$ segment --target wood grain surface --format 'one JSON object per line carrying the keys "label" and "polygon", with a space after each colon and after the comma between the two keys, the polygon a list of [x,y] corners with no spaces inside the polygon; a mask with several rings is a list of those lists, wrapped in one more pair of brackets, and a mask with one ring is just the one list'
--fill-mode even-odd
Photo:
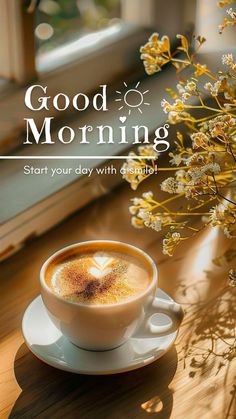
{"label": "wood grain surface", "polygon": [[[225,269],[215,266],[211,261],[216,249],[223,253],[223,244],[214,230],[179,248],[174,257],[170,259],[163,256],[161,250],[161,236],[150,230],[135,230],[130,225],[130,217],[127,210],[129,197],[137,195],[129,190],[128,185],[122,185],[112,193],[88,206],[45,235],[35,240],[8,260],[1,264],[0,302],[0,418],[65,418],[112,419],[131,418],[216,419],[235,418],[235,396],[236,388],[234,384],[235,367],[233,349],[229,344],[235,325],[236,294],[228,287]],[[63,372],[46,365],[34,357],[26,347],[21,332],[21,322],[23,314],[29,302],[39,294],[38,276],[40,267],[45,259],[56,250],[74,242],[98,238],[124,240],[145,249],[154,259],[158,265],[160,276],[160,286],[179,302],[183,304],[186,314],[175,346],[159,360],[148,366],[132,372],[109,376],[84,376]]]}

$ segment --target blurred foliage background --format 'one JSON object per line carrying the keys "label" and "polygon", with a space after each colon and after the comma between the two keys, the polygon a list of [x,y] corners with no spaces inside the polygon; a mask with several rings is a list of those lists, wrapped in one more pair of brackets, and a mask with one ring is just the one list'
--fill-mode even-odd
{"label": "blurred foliage background", "polygon": [[111,25],[117,22],[120,16],[120,0],[41,0],[36,14],[35,23],[35,32],[37,53],[40,53],[46,51],[91,32]]}

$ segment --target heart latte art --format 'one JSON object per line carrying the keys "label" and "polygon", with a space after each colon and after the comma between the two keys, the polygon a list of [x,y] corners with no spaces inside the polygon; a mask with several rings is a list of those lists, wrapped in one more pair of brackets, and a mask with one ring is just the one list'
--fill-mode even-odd
{"label": "heart latte art", "polygon": [[78,251],[71,254],[67,254],[63,255],[49,266],[46,277],[46,281],[52,291],[64,298],[75,302],[89,304],[111,304],[124,301],[144,292],[150,282],[150,273],[146,263],[142,258],[123,252],[118,249],[100,244],[93,248],[88,247],[82,248],[78,247]]}
{"label": "heart latte art", "polygon": [[99,278],[100,279],[104,277],[112,272],[112,269],[108,267],[107,267],[112,261],[112,257],[107,256],[106,253],[96,252],[98,253],[95,253],[92,259],[93,260],[94,266],[91,266],[88,270],[91,275],[98,279]]}

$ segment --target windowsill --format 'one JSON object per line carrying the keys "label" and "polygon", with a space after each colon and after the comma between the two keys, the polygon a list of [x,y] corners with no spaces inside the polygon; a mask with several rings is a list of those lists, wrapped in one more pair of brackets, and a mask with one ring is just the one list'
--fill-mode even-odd
{"label": "windowsill", "polygon": [[[46,71],[53,66],[46,63],[46,60],[41,62],[41,68],[43,71],[39,75],[39,79],[34,82],[47,86],[50,96],[54,96],[58,93],[58,89],[62,88],[63,92],[69,96],[73,96],[76,92],[81,92],[89,94],[97,90],[99,85],[105,83],[110,86],[115,80],[119,80],[131,74],[144,73],[143,67],[139,55],[139,48],[147,39],[149,31],[130,24],[116,25],[118,31],[106,40],[102,38],[96,45],[91,45],[87,51],[79,48],[79,42],[72,55],[68,52],[65,58],[59,60],[59,55],[54,58],[56,63],[60,63],[59,67],[52,71]],[[39,122],[48,114],[42,111],[36,114],[28,110],[24,103],[24,98],[26,87],[19,86],[14,83],[8,83],[2,92],[0,89],[0,155],[4,154],[15,148],[19,147],[20,140],[25,128],[24,118],[28,117],[32,117]],[[61,116],[61,112],[54,110],[53,115],[55,117]],[[62,114],[66,117],[71,114],[70,109],[66,116],[66,111]]]}
{"label": "windowsill", "polygon": [[116,41],[135,33],[141,29],[136,25],[120,22],[109,27],[83,36],[73,41],[68,42],[50,51],[38,55],[36,59],[36,66],[38,71],[41,75],[77,61],[83,59],[92,54],[96,54],[100,50],[114,44]]}
{"label": "windowsill", "polygon": [[[85,167],[93,168],[108,163],[115,163],[108,156],[127,153],[128,145],[122,145],[117,142],[113,146],[107,145],[99,146],[99,155],[107,155],[107,160],[100,159],[92,160],[47,160],[31,161],[17,160],[1,161],[1,178],[0,183],[1,191],[0,202],[2,203],[0,213],[0,234],[1,238],[0,257],[4,258],[22,246],[32,237],[41,234],[92,200],[108,192],[115,186],[122,181],[121,175],[103,175],[87,177],[82,175],[58,176],[54,178],[46,178],[42,176],[24,176],[23,171],[24,164],[30,164],[39,167],[49,166],[49,168],[58,166],[75,168],[80,164]],[[130,146],[132,141],[132,125],[143,124],[149,127],[149,134],[153,133],[156,128],[164,122],[165,116],[160,106],[160,101],[165,95],[165,86],[175,87],[176,77],[172,68],[167,67],[154,77],[142,79],[141,86],[143,90],[149,90],[148,99],[150,106],[145,109],[142,116],[132,113],[128,120],[126,137],[131,139]],[[119,133],[120,122],[118,117],[123,115],[117,111],[117,105],[112,94],[108,101],[109,112],[102,112],[88,111],[80,114],[68,122],[67,118],[59,123],[63,126],[68,124],[75,129],[86,124],[99,125],[111,125],[115,133]],[[33,145],[28,149],[20,149],[14,154],[23,155],[66,155],[93,155],[96,141],[95,131],[90,138],[91,144],[82,146],[75,140],[66,146],[60,143],[53,144],[53,148],[43,145]],[[208,55],[208,66],[215,65],[215,59]],[[120,159],[117,165],[123,164]],[[117,89],[113,88],[113,96]]]}
{"label": "windowsill", "polygon": [[[142,115],[133,112],[128,118],[126,139],[130,139],[130,144],[120,144],[95,146],[97,151],[99,146],[99,155],[107,155],[107,160],[100,159],[92,160],[26,160],[10,160],[1,162],[2,169],[1,184],[1,199],[0,221],[1,225],[0,230],[1,240],[0,257],[4,258],[24,244],[30,238],[38,235],[47,230],[90,201],[109,191],[122,181],[121,175],[95,175],[88,177],[81,175],[60,176],[46,178],[42,175],[24,175],[23,170],[24,165],[28,164],[40,167],[48,166],[50,171],[50,167],[70,167],[74,168],[81,164],[82,166],[92,168],[103,165],[108,162],[114,164],[118,167],[122,164],[122,160],[111,161],[109,155],[127,154],[127,148],[131,147],[133,132],[132,125],[143,124],[149,127],[150,139],[155,129],[164,122],[165,116],[159,105],[164,93],[163,84],[173,86],[175,81],[175,75],[171,68],[167,68],[155,77],[143,79],[140,85],[143,91],[149,90],[148,97],[150,105],[143,109]],[[57,142],[51,147],[43,145],[33,145],[15,152],[19,155],[72,155],[94,155],[94,145],[97,141],[95,132],[91,132],[91,143],[83,146],[74,141],[66,146]],[[123,115],[117,111],[117,103],[112,96],[108,101],[109,112],[88,111],[68,123],[76,131],[76,127],[88,124],[96,125],[112,125],[114,132],[114,138],[118,138],[121,123],[118,118]],[[62,125],[67,124],[66,120]]]}

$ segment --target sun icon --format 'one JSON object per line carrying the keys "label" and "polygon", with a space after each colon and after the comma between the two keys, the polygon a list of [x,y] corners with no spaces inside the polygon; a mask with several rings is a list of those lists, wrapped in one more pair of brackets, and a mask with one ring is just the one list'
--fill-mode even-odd
{"label": "sun icon", "polygon": [[142,92],[138,89],[140,84],[140,82],[137,83],[134,88],[129,89],[127,84],[128,83],[124,82],[123,83],[126,89],[126,91],[122,93],[122,92],[117,90],[116,93],[123,96],[123,98],[120,97],[114,100],[118,102],[123,102],[119,108],[119,111],[123,109],[125,105],[129,108],[128,115],[130,115],[132,110],[136,108],[137,108],[142,115],[142,111],[141,106],[144,105],[150,106],[150,103],[146,102],[144,96],[150,91],[148,90]]}

